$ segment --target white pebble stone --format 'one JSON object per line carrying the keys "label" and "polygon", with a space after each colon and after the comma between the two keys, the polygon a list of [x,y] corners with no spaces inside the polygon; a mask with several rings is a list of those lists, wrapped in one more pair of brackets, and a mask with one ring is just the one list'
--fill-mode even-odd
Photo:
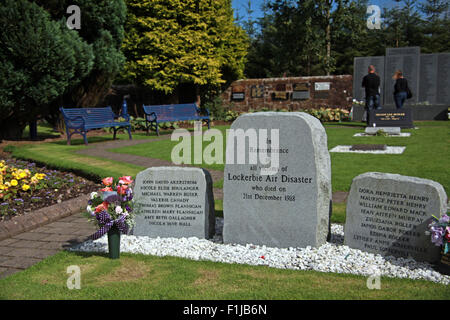
{"label": "white pebble stone", "polygon": [[[424,262],[418,262],[411,258],[398,258],[390,256],[386,257],[376,254],[369,253],[343,245],[344,229],[342,225],[332,224],[331,229],[331,242],[316,248],[309,246],[305,248],[275,248],[250,244],[243,245],[235,244],[223,244],[222,236],[223,218],[216,218],[216,234],[212,240],[200,239],[195,237],[183,238],[152,238],[144,236],[121,235],[121,252],[146,254],[160,256],[173,256],[196,260],[205,260],[219,262],[269,266],[274,268],[300,270],[313,270],[325,272],[348,273],[365,276],[378,275],[392,277],[428,280],[446,285],[450,284],[450,276],[443,275],[433,269],[431,264]],[[108,252],[107,235],[95,241],[89,240],[70,249],[74,251],[97,252]]]}

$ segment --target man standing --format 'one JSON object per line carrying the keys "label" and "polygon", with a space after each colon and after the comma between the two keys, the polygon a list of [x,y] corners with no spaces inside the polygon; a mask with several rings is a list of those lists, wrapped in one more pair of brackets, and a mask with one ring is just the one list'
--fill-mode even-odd
{"label": "man standing", "polygon": [[[366,109],[368,115],[371,109],[381,109],[380,104],[380,77],[376,74],[374,65],[370,65],[368,68],[368,74],[363,78],[362,85],[365,89],[366,105]],[[368,116],[367,121],[368,123]]]}

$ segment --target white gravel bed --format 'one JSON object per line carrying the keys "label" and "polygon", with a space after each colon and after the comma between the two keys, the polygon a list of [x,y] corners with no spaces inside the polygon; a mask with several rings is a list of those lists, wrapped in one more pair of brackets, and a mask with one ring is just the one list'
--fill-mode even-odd
{"label": "white gravel bed", "polygon": [[402,154],[406,148],[407,147],[401,146],[388,146],[387,145],[386,150],[350,150],[352,146],[346,145],[340,145],[331,149],[329,152],[346,153],[356,153],[377,154]]}
{"label": "white gravel bed", "polygon": [[[387,137],[410,137],[411,135],[411,133],[401,133],[399,134],[389,134],[385,136]],[[365,137],[376,136],[373,134],[361,133],[357,133],[352,136],[357,137]]]}
{"label": "white gravel bed", "polygon": [[[415,261],[411,258],[384,257],[380,255],[369,253],[343,245],[344,234],[342,225],[332,224],[332,230],[331,241],[317,248],[310,247],[302,248],[276,248],[249,244],[245,245],[231,244],[223,244],[222,237],[223,218],[216,218],[216,236],[212,240],[200,239],[195,237],[185,238],[152,238],[144,236],[121,235],[121,252],[136,253],[159,256],[173,256],[196,260],[204,260],[217,262],[267,266],[275,268],[301,270],[313,270],[324,272],[347,273],[366,276],[381,276],[416,279],[421,279],[441,283],[446,285],[450,284],[450,276],[443,275],[433,269],[429,263]],[[95,241],[89,240],[71,248],[72,251],[97,252],[108,253],[107,239],[106,235]]]}

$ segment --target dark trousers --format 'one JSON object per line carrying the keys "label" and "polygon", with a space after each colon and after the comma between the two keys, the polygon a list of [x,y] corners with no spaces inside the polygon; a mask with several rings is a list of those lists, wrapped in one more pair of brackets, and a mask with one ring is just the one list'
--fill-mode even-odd
{"label": "dark trousers", "polygon": [[394,95],[394,98],[395,102],[397,109],[398,109],[402,108],[404,103],[407,98],[407,93],[405,92],[399,92]]}
{"label": "dark trousers", "polygon": [[377,95],[367,96],[366,99],[366,114],[367,112],[366,121],[368,125],[369,123],[370,110],[374,109],[378,110],[381,109],[380,102],[380,96],[378,93]]}
{"label": "dark trousers", "polygon": [[367,110],[374,109],[381,109],[380,104],[380,96],[378,93],[377,95],[367,96],[366,99],[366,108]]}

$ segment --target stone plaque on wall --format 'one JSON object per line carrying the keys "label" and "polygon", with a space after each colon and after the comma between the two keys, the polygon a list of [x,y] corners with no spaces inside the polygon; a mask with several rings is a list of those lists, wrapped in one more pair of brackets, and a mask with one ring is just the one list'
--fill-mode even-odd
{"label": "stone plaque on wall", "polygon": [[330,82],[316,82],[315,85],[315,91],[329,91],[330,89]]}
{"label": "stone plaque on wall", "polygon": [[232,100],[239,101],[246,99],[245,98],[245,93],[243,92],[233,92],[232,95]]}
{"label": "stone plaque on wall", "polygon": [[254,85],[252,86],[251,87],[251,98],[263,98],[264,96],[264,86],[262,85]]}
{"label": "stone plaque on wall", "polygon": [[309,91],[293,91],[292,96],[292,100],[306,100],[310,98],[310,94]]}
{"label": "stone plaque on wall", "polygon": [[283,91],[276,91],[274,92],[273,93],[273,99],[276,100],[286,100],[288,99],[288,95],[287,92]]}
{"label": "stone plaque on wall", "polygon": [[293,85],[293,91],[309,91],[309,83],[296,83],[294,84]]}

